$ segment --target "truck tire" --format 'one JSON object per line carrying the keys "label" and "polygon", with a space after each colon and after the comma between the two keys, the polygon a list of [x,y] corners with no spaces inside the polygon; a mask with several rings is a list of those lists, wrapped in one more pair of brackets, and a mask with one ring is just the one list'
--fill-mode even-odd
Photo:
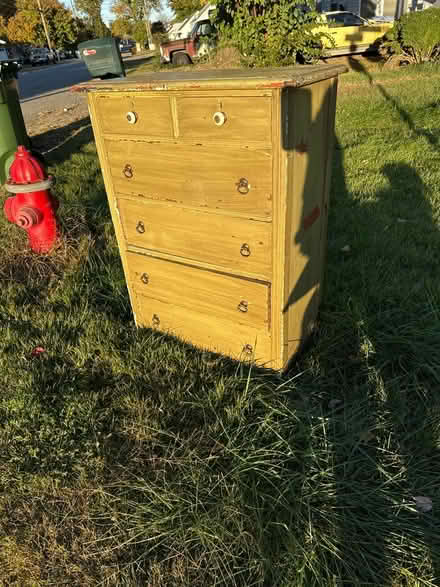
{"label": "truck tire", "polygon": [[184,52],[183,51],[179,51],[172,54],[172,64],[175,65],[186,65],[191,63],[189,56]]}

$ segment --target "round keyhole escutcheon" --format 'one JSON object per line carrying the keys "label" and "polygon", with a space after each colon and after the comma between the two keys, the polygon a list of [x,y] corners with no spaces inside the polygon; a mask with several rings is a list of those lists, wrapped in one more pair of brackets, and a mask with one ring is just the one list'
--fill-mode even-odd
{"label": "round keyhole escutcheon", "polygon": [[227,117],[225,113],[220,111],[213,113],[213,120],[216,126],[220,126],[224,125],[227,120]]}
{"label": "round keyhole escutcheon", "polygon": [[139,220],[136,226],[136,231],[140,234],[146,233],[145,232],[145,226],[143,222]]}
{"label": "round keyhole escutcheon", "polygon": [[245,300],[241,300],[237,307],[237,309],[241,312],[245,313],[248,312],[248,302]]}
{"label": "round keyhole escutcheon", "polygon": [[240,254],[245,257],[249,257],[251,253],[251,251],[249,246],[247,243],[243,243],[240,249]]}
{"label": "round keyhole escutcheon", "polygon": [[127,122],[130,124],[134,124],[137,122],[138,118],[136,112],[132,111],[128,111],[126,115]]}
{"label": "round keyhole escutcheon", "polygon": [[143,284],[148,285],[149,283],[149,277],[147,273],[142,273],[140,279]]}
{"label": "round keyhole escutcheon", "polygon": [[247,355],[252,355],[253,353],[253,346],[249,344],[245,344],[243,347],[243,353]]}
{"label": "round keyhole escutcheon", "polygon": [[158,315],[157,314],[153,314],[152,319],[152,323],[153,327],[158,327],[160,324],[160,319]]}
{"label": "round keyhole escutcheon", "polygon": [[240,194],[245,195],[249,193],[250,187],[248,180],[245,178],[240,178],[236,184],[237,190]]}
{"label": "round keyhole escutcheon", "polygon": [[123,169],[123,174],[126,178],[131,179],[133,176],[133,169],[130,164],[126,164],[124,168]]}

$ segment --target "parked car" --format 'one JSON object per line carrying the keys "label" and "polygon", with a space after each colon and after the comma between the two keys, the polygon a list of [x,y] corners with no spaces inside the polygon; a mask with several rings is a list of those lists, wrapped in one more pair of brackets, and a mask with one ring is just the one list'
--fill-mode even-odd
{"label": "parked car", "polygon": [[49,63],[54,64],[58,62],[59,60],[59,58],[56,50],[45,50],[45,51],[47,54],[49,61]]}
{"label": "parked car", "polygon": [[35,48],[30,51],[29,59],[32,67],[38,65],[49,64],[50,60],[48,51],[40,48]]}
{"label": "parked car", "polygon": [[131,46],[127,45],[122,45],[122,44],[119,46],[120,50],[121,56],[128,55],[132,56],[132,50]]}
{"label": "parked car", "polygon": [[23,55],[19,54],[15,47],[7,44],[3,42],[0,46],[0,62],[14,63],[19,70],[23,66],[24,60]]}
{"label": "parked car", "polygon": [[[325,38],[323,44],[329,55],[341,55],[376,51],[380,40],[394,24],[388,20],[373,20],[369,21],[349,11],[332,11],[321,14],[321,25],[316,28],[333,36],[334,46]],[[195,61],[205,54],[215,45],[216,39],[215,30],[209,19],[196,22],[189,37],[160,44],[160,59],[162,63],[172,63],[176,65],[185,65]]]}
{"label": "parked car", "polygon": [[333,37],[334,43],[333,48],[328,40],[324,40],[324,45],[329,55],[339,55],[370,52],[376,51],[380,40],[388,31],[392,26],[392,22],[369,21],[349,11],[332,11],[321,14],[322,24],[319,28]]}
{"label": "parked car", "polygon": [[216,32],[210,20],[202,20],[195,23],[189,37],[184,39],[180,39],[160,44],[160,59],[162,63],[172,63],[175,65],[183,65],[191,63],[206,54],[211,47],[215,46],[216,40]]}

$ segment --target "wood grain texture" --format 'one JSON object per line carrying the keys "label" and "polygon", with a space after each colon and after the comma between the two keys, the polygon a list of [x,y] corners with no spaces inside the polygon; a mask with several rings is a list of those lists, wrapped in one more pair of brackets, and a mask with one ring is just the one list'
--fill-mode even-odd
{"label": "wood grain texture", "polygon": [[287,321],[283,309],[285,297],[285,282],[286,246],[285,241],[287,209],[287,155],[283,147],[287,115],[286,104],[287,91],[274,90],[273,109],[272,118],[273,122],[272,129],[272,139],[274,155],[273,176],[274,199],[273,204],[273,243],[272,256],[273,270],[272,274],[271,323],[272,336],[271,341],[272,365],[274,369],[283,369],[285,361],[285,347],[287,339]]}
{"label": "wood grain texture", "polygon": [[[271,239],[271,224],[180,208],[172,204],[161,204],[145,200],[138,203],[132,200],[118,199],[119,214],[124,228],[125,239],[127,243],[148,249],[175,255],[177,257],[196,260],[210,263],[233,274],[235,267],[250,276],[262,276],[270,281],[271,273],[272,248]],[[145,232],[140,233],[138,227],[140,222]],[[251,252],[247,257],[240,252]]]}
{"label": "wood grain texture", "polygon": [[237,89],[244,91],[251,89],[259,90],[292,87],[298,88],[331,78],[348,71],[348,67],[344,65],[318,65],[288,67],[223,70],[156,72],[132,75],[127,78],[107,80],[92,80],[78,85],[73,88],[77,91],[90,91],[94,90],[116,92],[129,90],[143,92],[165,92],[173,90],[178,90],[196,94],[201,91],[210,89],[216,91],[232,90]]}
{"label": "wood grain texture", "polygon": [[269,285],[257,281],[238,278],[177,263],[128,252],[128,263],[132,288],[141,294],[152,298],[198,311],[203,314],[224,318],[240,324],[256,327],[267,332],[269,325]]}
{"label": "wood grain texture", "polygon": [[286,145],[289,158],[288,181],[289,224],[286,232],[288,261],[286,275],[288,294],[284,307],[288,322],[288,343],[286,359],[290,359],[309,335],[317,315],[319,300],[319,292],[323,275],[323,246],[322,239],[327,239],[322,228],[326,213],[322,209],[323,195],[326,188],[327,164],[329,154],[327,136],[329,129],[329,101],[331,97],[331,79],[307,87],[289,90],[288,98],[289,124]]}
{"label": "wood grain texture", "polygon": [[[105,141],[115,190],[120,193],[157,200],[162,200],[199,207],[238,212],[246,216],[270,219],[272,204],[272,150],[256,150],[237,148],[216,149],[211,146],[183,146],[177,143],[163,145],[152,143],[113,140]],[[249,184],[249,191],[245,194],[240,193],[238,188],[241,179],[245,179]],[[133,176],[128,179],[123,173],[127,164],[131,167]]]}
{"label": "wood grain texture", "polygon": [[[242,360],[253,360],[273,369],[285,369],[316,321],[324,270],[327,236],[328,201],[337,83],[336,75],[345,69],[320,67],[296,69],[290,74],[275,71],[263,80],[255,72],[235,73],[222,78],[211,73],[193,84],[199,73],[178,76],[162,84],[156,77],[134,84],[133,79],[105,86],[105,92],[89,93],[92,122],[112,216],[136,323],[174,334],[195,345]],[[227,123],[217,128],[212,120],[213,112],[226,112]],[[139,116],[135,125],[129,125],[124,118],[127,111],[134,111]],[[250,190],[240,194],[237,188],[242,178],[247,180]]]}
{"label": "wood grain texture", "polygon": [[[231,140],[240,142],[248,140],[267,143],[271,141],[271,98],[264,97],[256,98],[239,97],[235,98],[221,95],[215,95],[211,97],[201,98],[183,97],[177,98],[177,112],[180,135],[184,138],[190,138],[213,141],[222,141]],[[217,127],[212,116],[217,112],[225,113],[225,123]]]}
{"label": "wood grain texture", "polygon": [[119,212],[116,205],[116,200],[104,145],[103,136],[103,130],[100,124],[99,107],[96,103],[96,97],[92,94],[88,94],[88,104],[97,151],[102,171],[109,207],[118,245],[125,277],[128,286],[128,290],[131,306],[134,310],[135,306],[135,299],[129,283],[129,277],[126,250],[125,239],[120,219]]}
{"label": "wood grain texture", "polygon": [[216,315],[204,314],[195,309],[191,309],[144,296],[137,295],[136,306],[136,313],[139,325],[155,329],[177,336],[185,341],[204,349],[228,355],[239,360],[251,360],[271,366],[270,345],[270,336],[264,329],[243,325],[239,323],[220,318]]}
{"label": "wood grain texture", "polygon": [[[105,93],[96,95],[96,106],[100,122],[100,126],[104,133],[127,134],[134,136],[156,137],[174,137],[170,98],[166,96],[160,97],[156,95],[141,95],[133,93],[115,94]],[[127,119],[127,113],[134,112],[137,119],[134,124],[130,124]]]}

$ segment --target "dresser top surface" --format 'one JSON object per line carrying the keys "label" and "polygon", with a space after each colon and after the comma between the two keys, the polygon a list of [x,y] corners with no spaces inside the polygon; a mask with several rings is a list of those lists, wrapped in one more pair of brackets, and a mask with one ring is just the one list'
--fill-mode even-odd
{"label": "dresser top surface", "polygon": [[118,78],[103,80],[91,80],[73,87],[73,91],[114,91],[177,90],[220,89],[224,88],[235,89],[267,89],[289,87],[300,87],[314,83],[337,76],[348,71],[346,65],[316,65],[312,66],[298,66],[286,68],[274,68],[223,70],[172,72],[159,72],[131,75],[125,78]]}

